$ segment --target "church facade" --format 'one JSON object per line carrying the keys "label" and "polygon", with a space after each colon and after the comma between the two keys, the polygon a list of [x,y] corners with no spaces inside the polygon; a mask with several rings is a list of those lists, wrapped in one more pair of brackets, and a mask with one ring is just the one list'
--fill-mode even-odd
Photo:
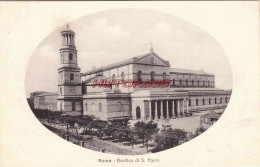
{"label": "church facade", "polygon": [[[165,60],[154,52],[153,48],[146,54],[128,59],[123,61],[81,73],[77,63],[77,52],[74,41],[75,33],[68,28],[61,32],[62,40],[62,44],[60,50],[60,66],[58,69],[59,79],[57,99],[57,111],[62,111],[68,113],[76,113],[84,115],[93,115],[102,120],[108,120],[129,118],[135,120],[159,120],[175,118],[185,114],[195,112],[217,110],[223,112],[229,101],[232,91],[220,89],[215,87],[215,75],[204,71],[187,70],[185,69],[171,68],[169,62]],[[152,87],[155,81],[168,81],[168,85],[164,87]],[[146,81],[152,81],[150,87],[144,86]],[[140,84],[133,85],[133,81],[141,81]],[[35,100],[36,98],[41,95],[36,95]]]}

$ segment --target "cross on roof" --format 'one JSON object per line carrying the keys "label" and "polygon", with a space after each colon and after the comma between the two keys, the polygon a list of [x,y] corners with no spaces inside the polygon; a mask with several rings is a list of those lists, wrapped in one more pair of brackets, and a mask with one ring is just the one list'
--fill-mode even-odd
{"label": "cross on roof", "polygon": [[153,53],[154,52],[153,47],[153,43],[151,41],[151,45],[150,52]]}

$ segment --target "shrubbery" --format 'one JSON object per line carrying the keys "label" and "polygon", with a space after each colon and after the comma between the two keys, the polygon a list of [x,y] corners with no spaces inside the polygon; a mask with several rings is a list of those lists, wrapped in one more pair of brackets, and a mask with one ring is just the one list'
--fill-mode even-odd
{"label": "shrubbery", "polygon": [[156,152],[168,149],[174,147],[183,143],[187,137],[187,132],[183,130],[179,129],[175,129],[170,128],[166,129],[162,129],[160,133],[156,135],[154,139],[155,143],[157,143],[157,147],[156,148],[152,150],[152,152]]}

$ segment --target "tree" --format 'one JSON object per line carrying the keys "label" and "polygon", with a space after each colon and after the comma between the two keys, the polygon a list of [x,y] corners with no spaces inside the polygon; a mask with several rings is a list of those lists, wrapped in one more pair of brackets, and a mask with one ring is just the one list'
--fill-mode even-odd
{"label": "tree", "polygon": [[152,121],[151,121],[147,123],[143,122],[144,121],[140,121],[138,122],[134,125],[134,129],[137,133],[139,138],[142,139],[143,143],[143,145],[149,146],[148,145],[148,141],[151,140],[153,135],[159,131],[158,127],[157,129],[157,124]]}
{"label": "tree", "polygon": [[165,129],[161,130],[161,132],[155,136],[155,143],[157,143],[157,149],[156,147],[153,151],[155,152],[165,150],[176,146],[182,144],[180,143],[184,142],[187,137],[187,132],[181,129],[177,129],[167,128],[169,129]]}
{"label": "tree", "polygon": [[205,129],[205,128],[201,126],[202,127],[197,128],[194,135],[193,134],[193,138],[194,138],[205,132],[207,129]]}

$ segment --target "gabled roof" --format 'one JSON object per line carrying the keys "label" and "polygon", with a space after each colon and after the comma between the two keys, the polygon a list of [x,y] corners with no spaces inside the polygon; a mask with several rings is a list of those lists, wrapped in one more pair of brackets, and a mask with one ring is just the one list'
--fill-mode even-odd
{"label": "gabled roof", "polygon": [[208,75],[215,75],[213,73],[209,73],[205,72],[202,70],[201,71],[197,70],[192,70],[184,69],[174,68],[170,68],[169,71],[171,73],[178,73],[193,74]]}
{"label": "gabled roof", "polygon": [[100,67],[96,69],[91,70],[85,73],[80,74],[83,76],[95,73],[100,72],[111,69],[127,65],[132,64],[138,64],[138,61],[148,56],[153,55],[159,59],[167,65],[165,66],[170,66],[168,61],[166,61],[159,57],[156,53],[152,52],[151,51],[150,53],[143,55],[135,57],[130,58],[123,61],[122,61],[112,64],[106,66]]}

